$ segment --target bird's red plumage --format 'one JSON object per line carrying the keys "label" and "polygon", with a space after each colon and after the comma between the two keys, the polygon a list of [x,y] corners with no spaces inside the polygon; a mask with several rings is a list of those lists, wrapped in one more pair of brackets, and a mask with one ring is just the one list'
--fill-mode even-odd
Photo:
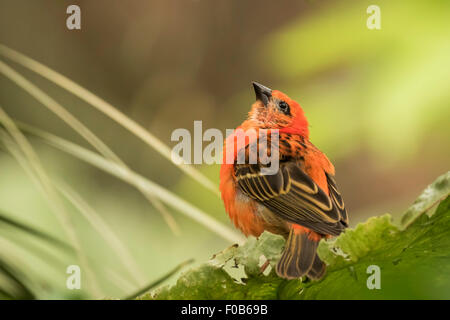
{"label": "bird's red plumage", "polygon": [[[265,230],[276,233],[281,232],[286,238],[290,230],[295,235],[307,234],[308,239],[317,242],[323,237],[329,237],[327,233],[317,231],[320,227],[313,230],[300,224],[284,219],[282,214],[273,215],[268,219],[264,211],[271,211],[275,207],[267,207],[264,202],[248,196],[241,190],[236,177],[236,162],[227,163],[227,159],[236,160],[238,153],[236,140],[239,135],[250,129],[258,130],[263,129],[278,129],[280,138],[279,149],[280,159],[292,159],[301,169],[323,192],[331,203],[336,200],[329,187],[330,182],[329,177],[334,175],[334,167],[325,155],[309,141],[308,123],[302,109],[299,104],[280,91],[272,90],[270,100],[258,100],[253,104],[247,120],[242,123],[233,134],[226,138],[223,151],[223,162],[220,172],[220,189],[225,208],[232,221],[246,236],[251,235],[258,237]],[[314,250],[311,262],[309,277],[323,276],[324,266],[320,260],[314,261],[315,249],[310,250]],[[286,262],[291,260],[286,258],[280,265],[280,273],[286,272],[285,277],[290,278],[291,266]],[[275,105],[281,101],[285,102],[290,107],[289,112],[279,112]],[[296,247],[295,236],[289,236],[288,242],[290,246]],[[247,137],[243,148],[249,146],[255,138]],[[297,209],[301,211],[302,204],[300,200]],[[325,224],[332,219],[326,216]],[[344,226],[348,222],[345,213]],[[336,234],[339,230],[329,229]],[[326,208],[326,203],[318,204]],[[313,227],[316,220],[311,221]],[[319,269],[323,265],[323,270]]]}

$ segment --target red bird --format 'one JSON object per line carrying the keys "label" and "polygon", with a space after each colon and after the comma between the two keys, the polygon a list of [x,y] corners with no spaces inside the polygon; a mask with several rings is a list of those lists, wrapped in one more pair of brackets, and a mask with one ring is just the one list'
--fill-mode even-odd
{"label": "red bird", "polygon": [[[339,235],[348,225],[347,213],[341,196],[337,189],[334,177],[335,171],[333,166],[326,156],[309,141],[308,123],[302,109],[299,104],[280,91],[272,90],[254,81],[253,85],[257,100],[252,106],[247,119],[226,140],[224,146],[224,160],[220,172],[220,189],[225,208],[234,224],[247,236],[251,235],[258,237],[264,230],[284,236],[287,240],[283,253],[276,267],[277,274],[281,277],[289,279],[299,278],[306,275],[311,279],[320,279],[325,273],[325,263],[321,261],[316,252],[320,239]],[[246,160],[250,160],[250,155],[259,148],[266,148],[267,155],[271,155],[266,143],[276,140],[271,138],[271,129],[278,129],[279,141],[277,147],[279,151],[279,169],[275,174],[269,175],[261,172],[267,164],[259,158],[256,164],[236,160],[243,151]],[[247,132],[251,129],[260,132],[267,130],[266,139],[261,139],[261,135],[246,135],[245,142],[240,148],[237,140],[240,132]],[[227,163],[226,159],[235,159]]]}

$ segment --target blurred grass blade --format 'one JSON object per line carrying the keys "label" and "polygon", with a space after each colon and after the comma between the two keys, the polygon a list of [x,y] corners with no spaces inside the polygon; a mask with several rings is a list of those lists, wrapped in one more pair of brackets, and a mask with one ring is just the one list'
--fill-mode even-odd
{"label": "blurred grass blade", "polygon": [[63,241],[47,233],[30,226],[11,218],[10,216],[1,211],[0,212],[0,225],[5,225],[9,227],[17,229],[41,239],[65,249],[74,250],[70,245]]}
{"label": "blurred grass blade", "polygon": [[[25,253],[25,248],[20,247],[18,251],[18,246],[16,242],[0,236],[0,248],[3,248],[0,252],[0,291],[2,291],[8,295],[12,296],[19,295],[16,299],[32,299],[36,298],[33,292],[38,290],[38,274],[40,272],[31,268],[26,268],[27,263],[23,256],[20,254],[20,250]],[[45,258],[43,255],[39,258]]]}
{"label": "blurred grass blade", "polygon": [[50,110],[78,133],[98,150],[108,158],[113,159],[117,162],[121,162],[115,154],[95,135],[82,123],[70,113],[60,104],[35,85],[26,79],[12,68],[0,60],[0,73],[1,73],[19,86]]}
{"label": "blurred grass blade", "polygon": [[[36,298],[32,292],[31,288],[31,284],[27,278],[20,272],[18,267],[10,265],[7,261],[7,257],[11,259],[11,255],[6,248],[8,244],[5,239],[0,239],[2,249],[1,253],[7,255],[4,258],[0,257],[0,296],[9,299],[32,299]],[[0,211],[0,225],[3,231],[1,235],[5,235],[5,231],[12,231],[15,233],[21,231],[28,235],[65,249],[74,250],[68,244],[46,233],[9,217],[10,216]],[[49,253],[38,246],[33,242],[28,241],[26,244],[27,249],[44,261],[54,263],[49,265],[54,266],[62,263],[58,256]],[[15,243],[25,240],[21,235],[14,239]]]}
{"label": "blurred grass blade", "polygon": [[122,167],[111,161],[104,158],[93,152],[73,143],[44,131],[25,124],[18,124],[23,131],[34,135],[40,138],[47,143],[88,163],[138,188],[141,188],[154,195],[169,206],[175,209],[214,232],[228,241],[239,243],[243,243],[245,239],[241,235],[213,218],[198,208],[166,189],[129,169]]}
{"label": "blurred grass blade", "polygon": [[[0,105],[0,121],[20,149],[20,151],[15,153],[18,158],[21,150],[25,159],[27,159],[32,172],[35,174],[34,181],[37,181],[44,197],[70,240],[71,245],[75,248],[76,254],[89,276],[91,287],[95,295],[100,295],[100,289],[96,281],[88,262],[87,258],[84,254],[78,237],[73,226],[70,216],[60,199],[50,179],[44,169],[39,158],[26,138],[20,131],[10,117],[4,111]],[[8,138],[8,134],[2,129],[2,137],[5,144],[10,150],[14,147],[12,142]]]}
{"label": "blurred grass blade", "polygon": [[172,215],[167,209],[164,205],[159,199],[141,188],[138,188],[139,191],[144,194],[144,195],[151,203],[154,207],[158,213],[160,213],[171,230],[175,236],[181,236],[181,230],[178,224]]}
{"label": "blurred grass blade", "polygon": [[[33,254],[37,258],[42,261],[50,268],[55,272],[60,272],[66,268],[65,262],[60,253],[53,252],[50,248],[44,247],[38,242],[33,239],[33,241],[30,241],[22,234],[17,235],[17,230],[10,228],[0,236],[2,242],[9,241],[15,246],[15,250],[19,249],[23,250]],[[8,259],[14,261],[10,254],[5,254],[5,260]],[[2,254],[6,252],[4,245],[2,247]],[[23,264],[20,264],[20,267],[27,271],[27,267],[23,268]],[[9,235],[7,239],[6,235],[8,235],[8,231],[10,235]]]}
{"label": "blurred grass blade", "polygon": [[[85,269],[89,279],[93,278],[94,274],[88,264],[88,260],[82,251],[80,243],[69,217],[62,204],[52,189],[52,194],[49,194],[48,186],[46,187],[43,182],[32,169],[30,163],[26,159],[12,139],[6,132],[6,131],[0,128],[0,139],[8,151],[25,171],[41,193],[60,224],[68,237],[76,255],[81,264]],[[89,282],[89,286],[97,297],[101,295],[100,290],[95,279],[93,279],[93,282]]]}
{"label": "blurred grass blade", "polygon": [[[172,163],[172,153],[170,148],[135,121],[131,119],[107,102],[63,75],[36,61],[4,45],[0,44],[0,54],[49,80],[70,92],[91,105],[121,125],[143,141],[162,155]],[[207,177],[191,166],[181,163],[178,167],[206,188],[219,195],[218,187]],[[181,158],[177,155],[173,155],[176,159],[181,161]]]}
{"label": "blurred grass blade", "polygon": [[[15,299],[28,300],[36,298],[34,294],[28,286],[27,281],[23,275],[17,271],[17,268],[12,266],[0,257],[0,299]],[[3,276],[3,282],[2,280],[1,276]]]}
{"label": "blurred grass blade", "polygon": [[117,272],[113,269],[108,267],[109,266],[105,266],[102,271],[104,272],[106,278],[110,280],[111,284],[112,283],[123,292],[129,292],[133,290],[135,290],[136,286],[135,284],[131,283],[128,279],[124,278],[122,273]]}
{"label": "blurred grass blade", "polygon": [[[124,162],[100,139],[89,129],[60,104],[35,85],[26,79],[12,68],[1,61],[0,62],[0,72],[32,96],[66,123],[75,131],[79,134],[97,150],[107,158],[112,160],[124,166],[126,166]],[[158,213],[160,213],[175,235],[179,235],[179,229],[174,219],[159,201],[150,195],[144,194],[144,195],[151,204],[156,208]]]}
{"label": "blurred grass blade", "polygon": [[54,184],[58,190],[74,205],[83,216],[106,242],[117,255],[119,259],[124,266],[137,283],[138,285],[147,279],[142,272],[126,247],[120,239],[115,233],[106,223],[103,219],[89,204],[85,202],[83,198],[67,185],[61,182],[59,182]]}
{"label": "blurred grass blade", "polygon": [[132,294],[125,298],[125,300],[127,300],[134,299],[148,291],[156,287],[171,277],[179,271],[186,266],[190,264],[195,260],[191,259],[181,263],[168,273],[159,279],[153,282],[147,286],[138,291],[133,294]]}

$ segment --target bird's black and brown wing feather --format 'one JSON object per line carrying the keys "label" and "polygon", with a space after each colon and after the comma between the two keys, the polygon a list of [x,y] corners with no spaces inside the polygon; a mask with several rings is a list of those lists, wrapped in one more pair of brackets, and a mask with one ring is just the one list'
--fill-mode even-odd
{"label": "bird's black and brown wing feather", "polygon": [[236,180],[242,192],[251,198],[262,204],[279,217],[291,222],[301,225],[321,234],[338,235],[347,227],[348,221],[347,213],[341,196],[337,190],[333,176],[326,174],[328,184],[329,196],[302,170],[299,162],[294,161],[280,162],[280,168],[276,174],[272,175],[262,175],[259,165],[254,165],[244,164],[235,166],[235,170]]}

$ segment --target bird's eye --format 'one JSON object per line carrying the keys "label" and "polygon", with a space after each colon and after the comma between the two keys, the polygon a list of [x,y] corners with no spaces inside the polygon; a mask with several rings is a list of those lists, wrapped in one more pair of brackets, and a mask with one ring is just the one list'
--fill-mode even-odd
{"label": "bird's eye", "polygon": [[280,111],[287,115],[291,114],[290,113],[290,108],[288,104],[284,101],[280,101],[278,105]]}

